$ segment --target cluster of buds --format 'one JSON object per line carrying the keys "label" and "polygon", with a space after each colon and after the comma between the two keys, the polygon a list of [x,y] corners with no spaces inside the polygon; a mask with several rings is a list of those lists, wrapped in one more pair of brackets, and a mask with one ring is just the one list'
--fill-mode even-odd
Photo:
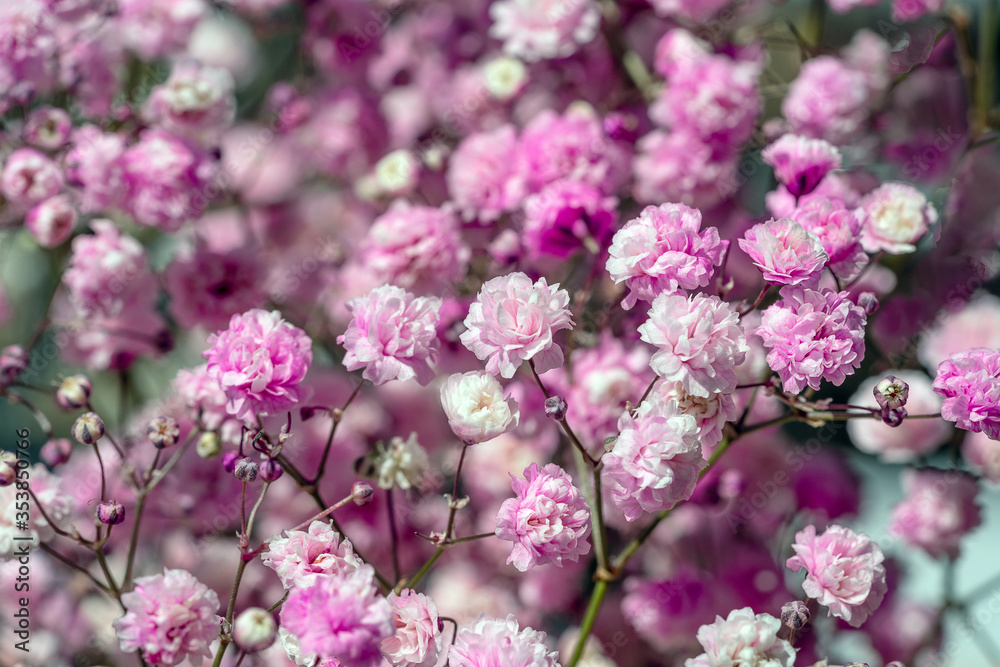
{"label": "cluster of buds", "polygon": [[907,415],[905,407],[908,396],[908,384],[895,376],[889,375],[877,384],[872,391],[881,411],[881,417],[884,423],[892,427],[899,426]]}

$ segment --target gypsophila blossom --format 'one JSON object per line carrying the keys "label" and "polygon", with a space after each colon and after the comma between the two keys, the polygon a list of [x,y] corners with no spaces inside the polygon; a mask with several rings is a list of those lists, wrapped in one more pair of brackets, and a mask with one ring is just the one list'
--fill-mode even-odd
{"label": "gypsophila blossom", "polygon": [[840,200],[818,197],[806,200],[790,214],[790,218],[819,239],[823,249],[828,256],[827,265],[831,271],[841,279],[848,280],[855,277],[867,263],[869,259],[859,239],[867,216],[862,208],[847,209]]}
{"label": "gypsophila blossom", "polygon": [[32,148],[23,147],[15,150],[7,157],[0,175],[0,192],[10,203],[26,206],[38,203],[56,195],[63,189],[64,179],[62,170],[57,163],[43,153]]}
{"label": "gypsophila blossom", "polygon": [[487,665],[498,667],[559,667],[557,652],[550,652],[544,642],[547,634],[526,627],[521,630],[514,615],[508,615],[505,619],[491,618],[482,613],[477,620],[459,630],[456,640],[449,652],[449,660],[454,667],[483,667]]}
{"label": "gypsophila blossom", "polygon": [[701,231],[702,217],[700,211],[681,204],[664,204],[645,207],[637,218],[631,220],[615,233],[609,252],[606,268],[616,283],[624,282],[629,290],[621,306],[630,310],[639,299],[652,302],[660,293],[695,289],[706,286],[713,276],[715,267],[720,265],[728,247],[729,242],[720,240],[718,232],[713,226]]}
{"label": "gypsophila blossom", "polygon": [[705,652],[695,658],[686,660],[685,667],[792,667],[797,653],[789,642],[776,636],[782,625],[777,618],[765,613],[755,615],[752,608],[733,609],[725,619],[718,615],[714,623],[701,626],[698,631],[697,638]]}
{"label": "gypsophila blossom", "polygon": [[788,122],[792,133],[812,138],[822,139],[834,145],[843,145],[858,134],[867,114],[868,98],[865,77],[842,60],[830,55],[821,55],[804,62],[798,75],[791,85],[782,105],[782,113]]}
{"label": "gypsophila blossom", "polygon": [[680,382],[667,382],[663,381],[658,383],[655,392],[665,402],[675,401],[681,413],[695,417],[698,427],[698,436],[703,448],[712,448],[722,440],[724,423],[737,419],[739,412],[731,393],[715,393],[708,397],[697,396],[687,393]]}
{"label": "gypsophila blossom", "polygon": [[460,143],[451,157],[446,176],[449,193],[465,219],[488,223],[497,219],[501,214],[512,210],[520,204],[525,195],[525,181],[518,168],[518,141],[516,129],[510,125],[503,125],[491,131],[471,134]]}
{"label": "gypsophila blossom", "polygon": [[818,237],[805,229],[795,221],[787,218],[780,218],[758,224],[750,228],[738,242],[740,247],[761,271],[766,282],[778,285],[801,285],[805,287],[817,287],[821,273],[829,258]]}
{"label": "gypsophila blossom", "polygon": [[1000,440],[1000,352],[993,349],[976,348],[954,354],[939,365],[933,384],[935,392],[944,398],[941,408],[941,416],[948,421],[955,422],[958,427],[965,430],[984,433],[996,440]]}
{"label": "gypsophila blossom", "polygon": [[544,276],[533,283],[526,274],[519,272],[494,278],[484,283],[465,320],[466,331],[461,334],[461,342],[481,360],[486,361],[486,372],[510,379],[523,362],[532,361],[538,374],[563,365],[563,350],[554,340],[554,334],[563,329],[570,329],[573,325],[569,308],[569,294],[557,284],[549,285]]}
{"label": "gypsophila blossom", "polygon": [[640,139],[636,144],[637,154],[632,162],[632,171],[635,179],[634,196],[640,203],[653,204],[665,201],[680,202],[705,211],[736,192],[739,186],[737,178],[737,159],[731,151],[718,151],[704,143],[697,135],[685,128],[670,131],[654,130]]}
{"label": "gypsophila blossom", "polygon": [[953,559],[958,558],[962,539],[982,523],[980,506],[976,502],[979,490],[977,480],[968,473],[955,470],[945,471],[931,468],[917,469],[908,468],[902,472],[902,482],[905,498],[893,509],[888,529],[889,535],[900,538],[909,545],[923,550],[933,558],[947,557]]}
{"label": "gypsophila blossom", "polygon": [[517,402],[509,396],[504,397],[503,388],[493,375],[478,370],[462,374],[457,373],[450,376],[440,388],[441,402],[452,431],[465,443],[476,444],[490,440],[517,426],[520,416]]}
{"label": "gypsophila blossom", "polygon": [[601,192],[589,184],[573,180],[561,180],[548,185],[540,192],[530,196],[524,201],[525,222],[522,242],[532,256],[547,255],[565,259],[581,248],[586,248],[595,253],[605,248],[612,235],[617,219],[617,198],[603,196]]}
{"label": "gypsophila blossom", "polygon": [[651,0],[650,2],[657,14],[662,16],[686,18],[696,22],[704,22],[728,5],[732,0]]}
{"label": "gypsophila blossom", "polygon": [[679,382],[686,393],[706,397],[718,392],[733,393],[737,384],[734,368],[743,363],[748,349],[745,336],[738,323],[738,315],[729,304],[714,296],[699,293],[688,297],[663,293],[654,300],[647,321],[638,327],[642,340],[657,347],[650,364],[654,371],[667,381]]}
{"label": "gypsophila blossom", "polygon": [[433,667],[436,663],[443,644],[442,632],[439,624],[438,609],[433,599],[410,589],[403,589],[398,595],[392,591],[387,598],[391,606],[396,629],[394,635],[383,640],[381,646],[382,654],[388,662],[396,667]]}
{"label": "gypsophila blossom", "polygon": [[277,636],[277,625],[271,613],[261,607],[252,607],[243,611],[235,618],[233,626],[233,635],[235,643],[245,652],[252,653],[268,648],[274,641]]}
{"label": "gypsophila blossom", "polygon": [[69,238],[78,218],[77,212],[67,195],[56,195],[34,206],[28,214],[25,220],[25,226],[43,247],[51,248],[61,244]]}
{"label": "gypsophila blossom", "polygon": [[185,46],[193,28],[209,9],[204,0],[119,0],[118,21],[125,42],[145,60],[151,60],[172,54]]}
{"label": "gypsophila blossom", "polygon": [[312,362],[312,350],[311,341],[304,331],[285,321],[279,312],[253,309],[231,318],[228,328],[208,337],[207,344],[212,346],[201,355],[207,360],[207,371],[218,383],[227,396],[227,411],[238,419],[245,419],[257,414],[267,414],[284,410],[296,404],[304,394],[300,386]]}
{"label": "gypsophila blossom", "polygon": [[265,565],[275,571],[286,589],[304,586],[311,580],[317,576],[344,574],[352,572],[363,566],[363,562],[354,552],[352,544],[335,530],[328,522],[317,520],[311,523],[306,531],[296,530],[287,531],[284,537],[276,537],[268,540],[268,549],[262,552],[261,557]]}
{"label": "gypsophila blossom", "polygon": [[441,298],[416,297],[398,286],[386,285],[375,289],[365,296],[352,299],[346,306],[353,316],[346,332],[337,338],[337,342],[345,347],[344,365],[350,372],[364,368],[363,377],[377,386],[392,380],[404,381],[414,379],[421,385],[427,385],[435,375],[430,365],[436,360],[439,347],[435,328],[438,322]]}
{"label": "gypsophila blossom", "polygon": [[970,432],[966,435],[962,443],[962,457],[971,469],[993,484],[1000,484],[1000,443],[983,433]]}
{"label": "gypsophila blossom", "polygon": [[[54,537],[55,533],[50,520],[61,528],[74,510],[74,499],[62,488],[66,481],[50,473],[42,464],[35,464],[24,469],[17,465],[19,481],[29,483],[34,497],[28,501],[24,500],[25,489],[16,484],[0,487],[0,560],[7,560],[23,554],[25,549],[33,550]],[[35,497],[45,511],[44,516],[37,506]],[[29,516],[25,523],[24,517],[26,509]],[[27,531],[22,528],[27,524]]]}
{"label": "gypsophila blossom", "polygon": [[864,310],[852,302],[846,292],[836,292],[824,289],[818,291],[795,286],[781,288],[781,299],[763,311],[760,326],[753,333],[760,336],[768,349],[767,363],[781,378],[782,386],[787,392],[798,393],[807,386],[817,390],[822,380],[827,380],[838,386],[860,366],[865,354],[864,334],[867,316]]}
{"label": "gypsophila blossom", "polygon": [[634,418],[627,410],[621,415],[618,426],[619,433],[612,450],[601,459],[604,465],[603,473],[614,502],[624,513],[627,521],[636,521],[644,511],[653,512],[669,509],[692,495],[701,471],[707,466],[698,437],[698,423],[692,415],[682,413],[675,402],[646,401],[639,408]]}
{"label": "gypsophila blossom", "polygon": [[160,126],[176,135],[206,144],[216,142],[221,132],[232,122],[235,112],[234,81],[231,73],[225,68],[206,66],[196,60],[183,60],[174,64],[166,82],[154,88],[144,106],[143,113],[147,121]]}
{"label": "gypsophila blossom", "polygon": [[407,440],[397,436],[390,439],[389,443],[378,448],[375,457],[375,472],[378,486],[383,489],[397,488],[404,490],[421,487],[428,472],[430,463],[426,450],[418,443],[416,433],[411,433]]}
{"label": "gypsophila blossom", "polygon": [[57,149],[67,142],[71,134],[73,123],[69,114],[66,110],[56,107],[42,106],[33,110],[27,117],[24,128],[24,135],[27,142],[39,148],[49,150]]}
{"label": "gypsophila blossom", "polygon": [[892,7],[892,16],[894,21],[901,22],[905,22],[914,21],[929,13],[938,12],[943,8],[945,4],[944,0],[893,0]]}
{"label": "gypsophila blossom", "polygon": [[801,197],[812,192],[829,172],[840,168],[842,159],[840,151],[827,141],[787,133],[762,151],[761,156],[764,162],[772,166],[777,180],[784,185],[793,196]]}
{"label": "gypsophila blossom", "polygon": [[490,15],[494,23],[490,30],[490,36],[503,41],[504,52],[529,61],[566,57],[575,52],[579,46],[590,42],[597,34],[600,22],[600,11],[595,0],[498,0],[490,5]]}
{"label": "gypsophila blossom", "polygon": [[373,584],[374,572],[371,566],[365,565],[353,571],[314,577],[293,587],[281,608],[280,617],[281,626],[296,636],[301,653],[315,653],[321,659],[333,658],[353,667],[377,667],[381,660],[380,643],[396,632],[391,604],[380,594]]}
{"label": "gypsophila blossom", "polygon": [[211,331],[224,328],[232,317],[251,309],[264,300],[264,273],[260,261],[253,254],[243,250],[221,253],[202,248],[189,253],[184,253],[175,258],[164,272],[166,288],[171,300],[170,307],[179,324],[184,327],[203,326]]}
{"label": "gypsophila blossom", "polygon": [[941,362],[953,354],[974,348],[1000,348],[1000,298],[988,293],[978,293],[957,312],[945,312],[939,317],[935,319],[936,325],[928,330],[922,332],[917,343],[917,357],[927,370],[937,369]]}
{"label": "gypsophila blossom", "polygon": [[507,562],[523,573],[536,566],[551,563],[561,567],[566,562],[577,562],[580,557],[590,552],[590,545],[587,539],[590,533],[590,511],[585,499],[568,474],[556,464],[547,464],[541,468],[534,463],[524,470],[524,479],[512,476],[512,486],[515,496],[504,501],[497,515],[496,535],[503,540],[513,542],[514,546]]}
{"label": "gypsophila blossom", "polygon": [[80,205],[83,212],[96,212],[113,205],[118,204],[125,188],[125,180],[122,161],[122,157],[125,151],[125,140],[121,135],[114,133],[105,133],[93,125],[84,125],[74,130],[72,137],[72,147],[65,157],[67,179],[70,185],[80,188]]}
{"label": "gypsophila blossom", "polygon": [[221,619],[218,615],[219,601],[217,594],[199,581],[189,572],[179,569],[164,569],[164,573],[136,579],[134,591],[122,594],[122,603],[127,612],[113,623],[123,652],[141,651],[143,658],[151,665],[174,666],[187,659],[198,665],[202,657],[211,657],[210,644],[219,637]]}
{"label": "gypsophila blossom", "polygon": [[915,244],[926,234],[928,230],[938,219],[937,211],[917,189],[907,184],[890,182],[884,184],[865,196],[861,204],[867,215],[866,221],[862,229],[861,240],[864,250],[870,253],[881,251],[891,254],[900,254],[914,252],[916,248]]}
{"label": "gypsophila blossom", "polygon": [[96,218],[89,223],[94,234],[77,236],[72,243],[72,253],[68,267],[63,275],[63,281],[69,292],[72,303],[81,314],[113,316],[122,311],[126,296],[149,278],[149,265],[143,246],[133,236],[125,235],[109,220]]}
{"label": "gypsophila blossom", "polygon": [[863,533],[856,533],[845,527],[835,524],[828,527],[822,535],[817,536],[815,526],[809,525],[797,533],[792,547],[796,554],[786,561],[786,566],[793,571],[806,570],[806,577],[802,588],[808,596],[829,609],[829,615],[842,619],[853,627],[859,627],[880,605],[887,591],[884,555],[880,547]]}

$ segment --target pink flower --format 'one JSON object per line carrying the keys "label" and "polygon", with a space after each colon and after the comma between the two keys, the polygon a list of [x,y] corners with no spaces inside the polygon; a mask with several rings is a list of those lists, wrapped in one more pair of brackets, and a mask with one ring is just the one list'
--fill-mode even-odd
{"label": "pink flower", "polygon": [[868,257],[859,240],[865,217],[863,209],[848,210],[839,200],[819,198],[809,198],[791,213],[790,217],[804,229],[818,238],[828,256],[827,265],[834,274],[845,280],[855,277],[868,262]]}
{"label": "pink flower", "polygon": [[680,383],[686,393],[698,396],[708,397],[717,392],[732,393],[737,385],[737,378],[733,368],[743,363],[749,348],[744,334],[738,323],[738,315],[729,304],[712,295],[699,294],[688,297],[678,294],[661,294],[653,301],[648,320],[638,327],[642,340],[657,347],[650,364],[654,371],[667,381]]}
{"label": "pink flower", "polygon": [[221,133],[232,123],[235,113],[234,81],[231,73],[225,68],[206,66],[195,60],[181,60],[173,65],[170,75],[166,82],[152,89],[143,109],[143,114],[148,122],[159,125],[173,134],[207,145],[216,143]]}
{"label": "pink flower", "polygon": [[450,159],[446,177],[449,193],[466,220],[476,219],[483,223],[495,221],[502,213],[512,211],[519,206],[525,195],[525,182],[518,169],[518,140],[515,128],[510,125],[504,125],[492,131],[471,134],[461,142]]}
{"label": "pink flower", "polygon": [[660,293],[695,289],[708,285],[714,273],[714,267],[720,265],[729,243],[720,239],[718,232],[713,226],[701,232],[702,217],[700,211],[681,204],[664,204],[645,207],[637,218],[632,219],[614,235],[606,268],[616,283],[625,282],[629,292],[621,305],[626,309],[631,309],[639,299],[652,302]]}
{"label": "pink flower", "polygon": [[867,215],[867,220],[862,230],[861,241],[865,250],[870,253],[881,251],[893,254],[913,253],[916,249],[915,243],[922,238],[938,218],[937,211],[916,188],[902,183],[886,182],[863,198],[862,205]]}
{"label": "pink flower", "polygon": [[857,7],[872,7],[878,5],[881,0],[828,0],[831,9],[839,13],[846,13]]}
{"label": "pink flower", "polygon": [[559,667],[557,652],[548,650],[544,642],[546,634],[527,627],[520,629],[517,620],[512,614],[503,619],[489,618],[482,613],[478,620],[459,630],[455,643],[449,651],[450,664],[454,667],[483,667],[487,664],[491,667]]}
{"label": "pink flower", "polygon": [[617,198],[603,196],[600,191],[588,184],[573,180],[561,180],[548,185],[540,192],[530,196],[524,202],[525,223],[522,242],[533,256],[550,255],[564,260],[583,247],[594,253],[603,251],[611,237],[617,221]]}
{"label": "pink flower", "polygon": [[62,190],[64,183],[63,173],[58,164],[41,152],[32,148],[21,147],[15,150],[8,156],[0,175],[0,193],[11,203],[19,205],[28,206],[38,203],[56,195]]}
{"label": "pink flower", "polygon": [[793,571],[806,570],[806,578],[803,584],[804,593],[829,609],[829,615],[841,618],[853,627],[860,627],[872,612],[878,608],[887,592],[886,575],[883,552],[868,536],[838,525],[830,525],[823,534],[817,537],[815,526],[809,525],[797,533],[793,548],[796,555],[787,559],[786,566]]}
{"label": "pink flower", "polygon": [[590,545],[587,539],[590,533],[590,510],[580,491],[573,485],[571,477],[558,465],[549,463],[539,470],[538,464],[534,463],[524,470],[524,480],[512,476],[512,487],[516,497],[504,501],[497,515],[496,535],[502,540],[514,542],[514,547],[506,563],[513,564],[522,573],[538,565],[552,563],[561,567],[565,561],[577,562],[580,556],[590,553]]}
{"label": "pink flower", "polygon": [[490,16],[494,22],[489,31],[490,36],[503,42],[504,53],[530,61],[566,57],[573,54],[579,46],[592,41],[598,30],[601,18],[599,7],[593,0],[499,0],[490,5]]}
{"label": "pink flower", "polygon": [[902,474],[902,481],[905,497],[893,510],[888,532],[892,536],[902,538],[908,545],[922,549],[933,558],[958,558],[962,538],[981,524],[980,506],[976,503],[979,487],[975,479],[967,473],[953,470],[946,471],[930,468],[918,469],[905,469]]}
{"label": "pink flower", "polygon": [[28,506],[27,530],[23,530],[20,524],[24,517],[17,514],[24,512],[24,489],[15,484],[0,487],[0,561],[11,561],[24,553],[23,549],[35,550],[42,543],[53,539],[56,535],[50,520],[57,526],[64,528],[71,519],[75,507],[74,498],[67,491],[67,479],[53,474],[40,462],[22,470],[15,462],[10,462],[10,466],[18,468],[21,481],[28,481],[32,492],[45,511],[44,516],[35,501],[31,500]]}
{"label": "pink flower", "polygon": [[795,221],[787,218],[780,218],[753,225],[738,242],[740,247],[761,271],[766,283],[781,285],[798,285],[815,288],[818,284],[821,273],[829,258],[818,238]]}
{"label": "pink flower", "polygon": [[707,466],[698,437],[698,424],[693,416],[681,413],[676,403],[648,402],[642,404],[634,418],[626,410],[619,420],[619,433],[612,450],[603,456],[604,469],[603,473],[614,502],[624,513],[627,521],[636,521],[644,511],[653,512],[669,509],[692,496],[702,470]]}
{"label": "pink flower", "polygon": [[698,426],[698,437],[703,449],[712,448],[722,440],[724,427],[727,421],[735,420],[740,414],[732,394],[716,393],[708,397],[696,396],[687,393],[680,382],[660,382],[656,388],[656,392],[662,401],[676,403],[681,413],[691,416],[695,419]]}
{"label": "pink flower", "polygon": [[113,622],[123,652],[141,651],[145,660],[152,665],[173,666],[187,659],[197,663],[202,657],[211,657],[210,644],[219,637],[221,617],[217,615],[219,601],[216,593],[200,582],[189,572],[179,569],[165,569],[164,573],[136,579],[134,590],[122,595],[122,602],[126,609],[126,614]]}
{"label": "pink flower", "polygon": [[920,18],[928,13],[941,11],[945,4],[944,0],[893,0],[892,9],[893,20],[899,22],[904,22],[913,21]]}
{"label": "pink flower", "polygon": [[442,634],[439,622],[437,605],[430,597],[405,588],[399,595],[392,591],[387,598],[392,608],[396,630],[394,635],[383,640],[381,644],[381,652],[388,662],[397,667],[433,667],[436,663],[442,647]]}
{"label": "pink flower", "polygon": [[981,432],[971,432],[965,435],[962,445],[962,454],[963,458],[970,468],[979,474],[985,479],[995,484],[1000,484],[1000,443]]}
{"label": "pink flower", "polygon": [[649,0],[657,14],[661,16],[686,18],[699,23],[704,22],[711,18],[721,10],[730,4],[731,0]]}
{"label": "pink flower", "polygon": [[304,331],[283,320],[279,312],[253,309],[231,318],[228,329],[209,336],[207,342],[212,347],[201,355],[208,360],[208,373],[218,382],[228,398],[227,410],[239,420],[251,419],[258,414],[274,414],[295,405],[302,398],[303,390],[299,387],[312,363],[311,341]]}
{"label": "pink flower", "polygon": [[260,554],[264,564],[275,571],[286,589],[306,586],[317,576],[348,574],[362,567],[364,563],[354,552],[352,544],[325,521],[316,520],[311,523],[306,531],[297,530],[285,531],[285,537],[275,537],[268,541],[268,549]]}
{"label": "pink flower", "polygon": [[353,316],[345,333],[338,337],[337,342],[345,346],[347,352],[343,363],[349,372],[364,368],[363,377],[378,385],[397,379],[403,381],[414,379],[421,385],[427,385],[435,375],[429,364],[436,360],[439,346],[436,330],[441,302],[439,298],[417,297],[396,286],[386,285],[372,290],[366,296],[352,299],[347,305]]}
{"label": "pink flower", "polygon": [[195,26],[207,12],[208,7],[203,0],[119,0],[118,25],[121,31],[121,36],[129,47],[137,52],[143,59],[148,61],[170,55],[182,49],[186,45]]}
{"label": "pink flower", "polygon": [[316,654],[321,659],[333,658],[353,667],[377,667],[382,659],[380,643],[395,634],[395,627],[392,607],[373,585],[374,571],[370,566],[365,565],[353,571],[315,577],[292,588],[280,612],[280,625],[296,637],[302,654]]}
{"label": "pink flower", "polygon": [[262,303],[264,299],[262,267],[258,259],[246,250],[237,250],[227,253],[218,253],[202,249],[175,259],[167,268],[164,274],[171,310],[180,325],[186,328],[202,325],[210,330],[223,328],[232,316],[246,311]]}
{"label": "pink flower", "polygon": [[73,124],[69,113],[59,107],[41,106],[32,111],[25,122],[24,131],[25,140],[34,146],[47,150],[53,150],[62,146],[69,138]]}
{"label": "pink flower", "polygon": [[781,628],[781,621],[768,614],[755,614],[750,606],[730,611],[726,619],[718,616],[713,624],[700,626],[697,637],[705,652],[699,656],[685,661],[685,667],[707,667],[729,665],[765,665],[769,667],[793,667],[796,652],[790,643],[776,635]]}
{"label": "pink flower", "polygon": [[944,398],[940,414],[944,419],[955,422],[958,427],[965,430],[986,433],[991,439],[1000,440],[1000,352],[993,349],[975,348],[954,354],[939,365],[933,384],[935,391]]}
{"label": "pink flower", "polygon": [[987,348],[1000,349],[1000,298],[988,293],[982,293],[977,295],[957,312],[945,312],[937,321],[937,325],[921,335],[917,347],[917,357],[926,369],[935,369],[945,360],[953,354],[974,348]]}
{"label": "pink flower", "polygon": [[43,247],[50,248],[60,245],[69,238],[78,218],[77,212],[66,195],[57,195],[34,206],[28,214],[25,221],[25,226],[29,231]]}
{"label": "pink flower", "polygon": [[217,431],[220,427],[230,416],[226,409],[227,399],[226,394],[208,371],[207,363],[191,369],[180,369],[171,384],[173,389],[181,398],[184,404],[189,410],[189,415],[193,422],[200,417],[200,423],[205,430]]}
{"label": "pink flower", "polygon": [[782,112],[788,122],[792,133],[825,140],[835,145],[842,145],[849,142],[860,130],[867,116],[869,99],[865,76],[836,57],[824,55],[808,60],[803,64],[799,74],[790,86],[788,94],[782,104]]}
{"label": "pink flower", "polygon": [[72,132],[72,147],[66,156],[67,178],[71,184],[82,188],[80,203],[82,212],[92,213],[118,204],[125,187],[122,159],[125,149],[125,141],[121,135],[113,133],[104,133],[94,125],[85,125]]}
{"label": "pink flower", "polygon": [[452,431],[466,444],[477,444],[491,440],[516,427],[519,421],[520,415],[517,402],[508,396],[504,396],[502,387],[493,375],[479,371],[452,374],[441,387],[441,402]]}
{"label": "pink flower", "polygon": [[149,280],[150,274],[147,257],[141,244],[133,237],[125,235],[109,220],[97,219],[89,223],[95,233],[91,235],[80,235],[73,240],[69,265],[63,276],[63,281],[69,292],[71,301],[80,314],[113,316],[120,313],[127,296]]}
{"label": "pink flower", "polygon": [[790,393],[798,393],[806,386],[818,389],[822,380],[826,379],[838,386],[860,366],[865,353],[864,337],[867,315],[863,309],[851,302],[847,292],[836,292],[825,289],[818,291],[795,286],[781,288],[781,299],[762,313],[760,327],[753,332],[761,337],[768,350],[767,365],[780,376],[783,388]]}
{"label": "pink flower", "polygon": [[690,206],[707,210],[736,192],[739,186],[736,176],[737,157],[730,151],[715,151],[687,128],[668,132],[658,130],[645,135],[637,144],[637,153],[632,163],[632,171],[635,179],[634,194],[640,203],[681,202]]}
{"label": "pink flower", "polygon": [[58,62],[59,44],[54,33],[55,23],[52,19],[48,5],[44,0],[21,0],[0,4],[0,88],[4,93],[0,100],[0,113],[5,113],[13,103],[25,103],[38,94],[47,92],[53,84],[56,72],[54,65]]}
{"label": "pink flower", "polygon": [[778,181],[784,185],[793,196],[798,197],[812,193],[829,171],[841,168],[841,153],[835,146],[821,139],[815,139],[787,133],[762,151],[761,156],[764,162],[772,166]]}
{"label": "pink flower", "polygon": [[570,329],[573,325],[568,307],[570,294],[556,284],[549,286],[544,276],[534,283],[525,273],[518,272],[489,280],[483,285],[464,322],[467,329],[460,337],[462,343],[481,360],[486,361],[486,372],[510,379],[522,363],[533,360],[536,372],[541,373],[563,365],[563,349],[554,343],[554,334],[563,329]]}

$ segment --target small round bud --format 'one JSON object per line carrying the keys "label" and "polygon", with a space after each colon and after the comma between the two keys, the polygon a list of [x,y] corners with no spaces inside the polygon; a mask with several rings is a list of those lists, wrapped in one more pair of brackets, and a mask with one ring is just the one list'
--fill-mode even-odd
{"label": "small round bud", "polygon": [[248,457],[243,457],[238,460],[235,465],[234,474],[239,481],[252,482],[256,480],[260,471],[260,465]]}
{"label": "small round bud", "polygon": [[100,503],[97,507],[97,517],[102,524],[109,525],[117,525],[123,522],[125,518],[125,511],[124,506],[115,500],[108,500]]}
{"label": "small round bud", "polygon": [[353,502],[360,507],[370,503],[374,495],[374,489],[368,482],[359,481],[354,483],[352,490]]}
{"label": "small round bud", "polygon": [[544,404],[545,414],[549,417],[558,421],[564,420],[568,407],[566,400],[559,396],[554,396],[547,399]]}
{"label": "small round bud", "polygon": [[882,421],[887,425],[891,427],[898,427],[904,420],[907,415],[906,409],[901,407],[902,408],[888,409],[882,409]]}
{"label": "small round bud", "polygon": [[6,451],[0,451],[0,487],[10,486],[16,481],[17,477],[18,460],[16,455],[12,452]]}
{"label": "small round bud", "polygon": [[888,409],[896,409],[905,406],[908,398],[908,384],[904,381],[892,375],[888,375],[873,388],[873,394],[878,404],[884,411]]}
{"label": "small round bud", "polygon": [[45,443],[41,449],[40,454],[41,459],[50,467],[55,467],[66,463],[70,458],[72,450],[72,444],[68,439],[62,438],[52,439]]}
{"label": "small round bud", "polygon": [[71,431],[74,439],[83,444],[90,445],[95,445],[106,433],[104,422],[95,412],[87,412],[78,417],[74,423]]}
{"label": "small round bud", "polygon": [[254,607],[244,611],[236,617],[233,629],[233,637],[236,644],[245,652],[252,653],[266,649],[274,643],[277,632],[277,627],[272,615],[262,608]]}
{"label": "small round bud", "polygon": [[56,392],[56,401],[58,405],[64,409],[69,410],[82,408],[88,405],[92,390],[92,385],[88,378],[82,375],[75,375],[64,379]]}
{"label": "small round bud", "polygon": [[280,463],[270,458],[265,460],[261,468],[261,477],[266,482],[274,482],[282,476],[283,472],[283,468]]}
{"label": "small round bud", "polygon": [[511,99],[521,92],[526,84],[528,79],[527,67],[521,61],[511,57],[501,56],[491,61],[484,66],[482,72],[486,88],[493,97],[501,101],[506,101]]}
{"label": "small round bud", "polygon": [[404,149],[400,149],[390,153],[377,162],[374,169],[375,181],[381,193],[388,194],[406,194],[412,191],[418,182],[420,164],[410,151]]}
{"label": "small round bud", "polygon": [[221,444],[219,436],[213,432],[206,432],[201,434],[196,445],[196,452],[202,458],[212,458],[218,455],[221,451]]}
{"label": "small round bud", "polygon": [[154,446],[160,449],[168,448],[177,444],[180,432],[177,422],[173,418],[162,416],[152,419],[147,427],[147,436]]}
{"label": "small round bud", "polygon": [[0,386],[12,384],[23,371],[27,369],[29,361],[29,356],[22,346],[18,345],[11,345],[0,350]]}
{"label": "small round bud", "polygon": [[862,292],[858,298],[857,303],[866,313],[868,315],[875,313],[879,308],[880,304],[878,299],[874,293],[870,292]]}
{"label": "small round bud", "polygon": [[799,600],[796,600],[782,605],[780,617],[783,625],[793,630],[798,630],[805,626],[810,620],[810,613],[805,603]]}
{"label": "small round bud", "polygon": [[223,457],[222,462],[225,471],[231,474],[234,473],[238,462],[242,457],[238,451],[232,451],[226,453]]}

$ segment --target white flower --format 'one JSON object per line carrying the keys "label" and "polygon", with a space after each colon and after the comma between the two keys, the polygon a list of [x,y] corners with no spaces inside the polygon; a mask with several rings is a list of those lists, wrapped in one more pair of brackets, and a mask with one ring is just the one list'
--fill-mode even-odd
{"label": "white flower", "polygon": [[235,620],[233,633],[236,644],[242,649],[249,653],[260,651],[271,646],[276,637],[277,626],[273,616],[264,609],[257,607],[252,607],[240,613]]}
{"label": "white flower", "polygon": [[484,372],[470,372],[463,374],[453,374],[445,382],[441,389],[441,400],[451,428],[462,441],[469,444],[475,444],[490,440],[506,432],[517,425],[519,420],[519,413],[516,401],[503,395],[503,389],[495,377]]}
{"label": "white flower", "polygon": [[871,253],[882,251],[892,254],[900,254],[914,252],[916,248],[915,244],[938,219],[937,211],[921,192],[909,185],[901,183],[887,182],[867,195],[860,204],[867,214],[867,221],[862,229],[861,242],[865,251]]}
{"label": "white flower", "polygon": [[404,440],[398,436],[391,439],[387,447],[381,448],[376,457],[375,466],[377,477],[377,485],[383,489],[390,489],[396,487],[405,490],[421,486],[429,467],[428,455],[417,440],[416,433],[411,433],[408,439]]}

